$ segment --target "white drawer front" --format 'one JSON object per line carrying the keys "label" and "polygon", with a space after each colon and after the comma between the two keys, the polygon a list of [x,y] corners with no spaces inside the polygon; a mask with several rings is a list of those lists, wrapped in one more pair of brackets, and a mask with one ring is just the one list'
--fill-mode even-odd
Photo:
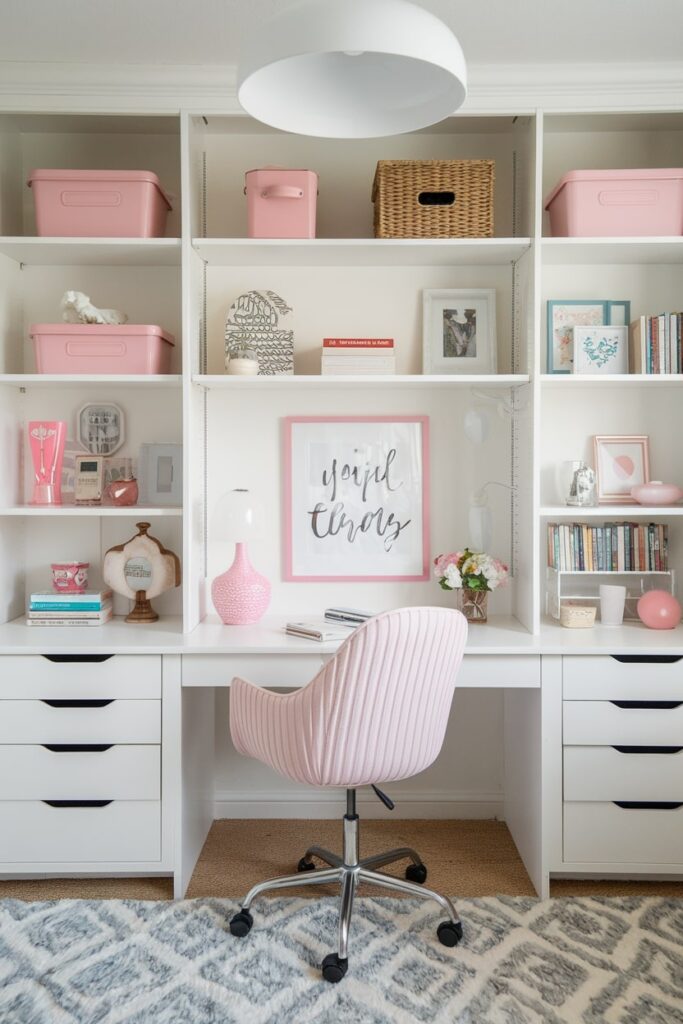
{"label": "white drawer front", "polygon": [[38,700],[8,700],[0,703],[0,744],[111,743],[137,743],[152,744],[160,742],[161,728],[161,702],[157,700],[144,700],[138,701],[116,700],[101,707],[54,706]]}
{"label": "white drawer front", "polygon": [[148,800],[160,800],[160,747],[137,745],[112,746],[105,750],[78,751],[64,750],[57,751],[34,745],[0,745],[0,800],[67,800],[71,799]]}
{"label": "white drawer front", "polygon": [[505,687],[534,688],[540,687],[540,657],[532,655],[517,655],[506,657],[491,655],[465,655],[456,682],[456,687],[491,688]]}
{"label": "white drawer front", "polygon": [[54,661],[48,656],[32,655],[8,655],[0,658],[0,699],[92,698],[148,699],[161,697],[161,657],[157,655],[114,655],[103,661],[83,659],[96,656],[77,656],[59,655],[54,657],[70,659]]}
{"label": "white drawer front", "polygon": [[103,807],[54,807],[39,801],[1,801],[0,806],[0,862],[24,862],[28,863],[75,862],[158,861],[161,856],[161,804],[157,801],[115,801]]}
{"label": "white drawer front", "polygon": [[570,801],[612,801],[616,800],[639,801],[683,801],[683,742],[678,753],[639,753],[625,752],[609,747],[564,747],[564,799]]}
{"label": "white drawer front", "polygon": [[563,661],[563,695],[566,700],[609,700],[618,699],[645,700],[666,700],[683,699],[683,659],[672,661],[655,660],[621,661],[609,656],[564,656]]}
{"label": "white drawer front", "polygon": [[567,802],[564,806],[564,861],[569,862],[588,862],[606,864],[658,864],[683,865],[683,805],[675,809],[662,810],[650,809],[624,809],[612,803],[594,802],[589,803]]}
{"label": "white drawer front", "polygon": [[683,745],[683,704],[667,709],[657,708],[619,707],[610,702],[590,701],[564,701],[563,706],[563,740],[566,745],[645,745],[674,746]]}

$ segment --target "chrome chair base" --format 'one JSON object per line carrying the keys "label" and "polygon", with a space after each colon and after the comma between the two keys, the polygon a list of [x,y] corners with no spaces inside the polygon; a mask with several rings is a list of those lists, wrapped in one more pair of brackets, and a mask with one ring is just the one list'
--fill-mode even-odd
{"label": "chrome chair base", "polygon": [[[442,944],[455,947],[462,937],[462,926],[453,904],[449,898],[414,881],[388,875],[374,869],[405,859],[411,862],[407,870],[410,877],[411,867],[415,878],[426,878],[426,870],[417,852],[407,846],[359,860],[359,817],[348,813],[343,817],[343,856],[338,855],[320,846],[311,846],[300,861],[297,873],[270,879],[254,885],[242,902],[241,909],[230,922],[231,933],[240,937],[247,934],[253,923],[250,908],[254,900],[265,892],[292,887],[338,883],[341,895],[338,934],[337,953],[328,955],[322,963],[323,975],[329,981],[339,981],[345,975],[348,965],[349,932],[356,889],[361,882],[387,890],[435,901],[443,908],[449,920],[440,923],[437,933]],[[330,866],[322,870],[314,868],[313,857]]]}

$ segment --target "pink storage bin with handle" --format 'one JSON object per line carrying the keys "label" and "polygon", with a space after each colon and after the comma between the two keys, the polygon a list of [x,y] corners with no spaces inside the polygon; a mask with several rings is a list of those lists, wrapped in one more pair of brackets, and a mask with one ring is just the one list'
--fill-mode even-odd
{"label": "pink storage bin with handle", "polygon": [[170,373],[170,361],[175,339],[156,325],[101,325],[54,323],[32,325],[29,330],[34,343],[37,373],[56,374],[165,374]]}
{"label": "pink storage bin with handle", "polygon": [[545,201],[545,208],[549,213],[552,236],[675,236],[683,235],[683,168],[665,169],[575,170],[564,175]]}
{"label": "pink storage bin with handle", "polygon": [[318,176],[314,171],[269,167],[247,171],[245,177],[245,193],[247,197],[248,227],[248,236],[254,238],[314,238],[316,233],[316,219]]}
{"label": "pink storage bin with handle", "polygon": [[33,192],[38,236],[83,237],[164,237],[167,215],[172,205],[156,174],[148,171],[118,171],[39,169],[31,172],[27,183]]}

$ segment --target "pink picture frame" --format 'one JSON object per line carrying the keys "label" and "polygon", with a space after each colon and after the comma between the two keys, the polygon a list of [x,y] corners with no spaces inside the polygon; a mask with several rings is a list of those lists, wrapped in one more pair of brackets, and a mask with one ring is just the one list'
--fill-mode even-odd
{"label": "pink picture frame", "polygon": [[649,455],[649,437],[645,435],[594,435],[595,468],[597,479],[597,496],[599,504],[638,504],[631,494],[631,487],[650,481]]}
{"label": "pink picture frame", "polygon": [[[283,579],[288,582],[416,582],[430,579],[429,546],[430,501],[429,496],[429,417],[420,415],[354,416],[323,416],[288,416],[283,419],[284,514],[283,519]],[[365,453],[353,463],[344,459],[344,451],[360,452],[364,447]],[[368,461],[381,451],[381,462]],[[367,563],[368,571],[356,568]]]}

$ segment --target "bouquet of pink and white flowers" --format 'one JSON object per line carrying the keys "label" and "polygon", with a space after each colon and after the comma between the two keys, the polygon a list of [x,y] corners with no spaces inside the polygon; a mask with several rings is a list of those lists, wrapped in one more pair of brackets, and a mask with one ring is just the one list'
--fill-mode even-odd
{"label": "bouquet of pink and white flowers", "polygon": [[435,574],[443,590],[467,589],[486,592],[494,590],[505,582],[508,576],[508,567],[502,562],[483,552],[472,552],[467,548],[462,551],[437,556],[434,560]]}

